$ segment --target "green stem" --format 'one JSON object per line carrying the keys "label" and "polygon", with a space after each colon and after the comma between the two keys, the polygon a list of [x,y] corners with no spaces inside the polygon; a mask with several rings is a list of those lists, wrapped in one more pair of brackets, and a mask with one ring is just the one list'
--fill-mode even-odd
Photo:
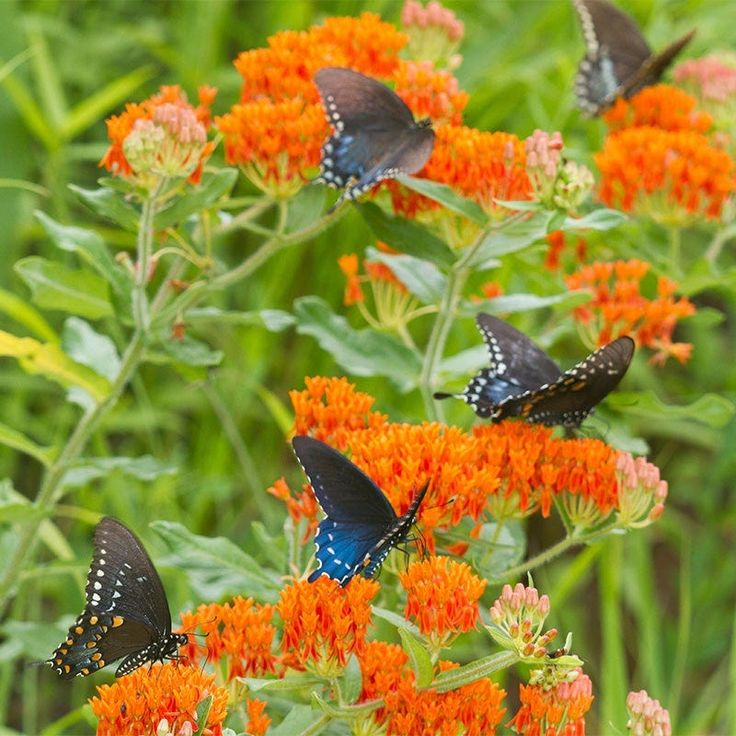
{"label": "green stem", "polygon": [[264,198],[256,202],[229,221],[214,229],[214,235],[219,236],[241,228],[245,224],[256,218],[271,207],[275,201],[269,198]]}
{"label": "green stem", "polygon": [[492,578],[492,582],[502,582],[515,577],[543,565],[573,547],[586,544],[609,535],[619,527],[615,524],[600,530],[578,536],[568,536],[542,552],[513,567],[507,569],[499,576]]}
{"label": "green stem", "polygon": [[674,269],[677,274],[681,274],[682,273],[680,265],[681,261],[681,229],[673,225],[670,229],[670,259]]}
{"label": "green stem", "polygon": [[157,198],[164,184],[162,179],[151,194],[143,202],[137,239],[137,254],[136,271],[133,298],[133,313],[136,329],[141,332],[146,332],[150,325],[150,313],[147,295],[147,287],[149,279],[150,262],[152,250],[153,236],[153,223],[156,207]]}

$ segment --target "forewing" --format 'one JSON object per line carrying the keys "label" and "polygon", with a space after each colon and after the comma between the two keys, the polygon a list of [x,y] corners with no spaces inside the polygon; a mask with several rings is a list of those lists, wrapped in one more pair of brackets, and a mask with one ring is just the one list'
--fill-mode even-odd
{"label": "forewing", "polygon": [[509,399],[497,406],[491,418],[496,422],[507,417],[518,416],[530,422],[551,425],[559,424],[570,427],[577,427],[603,398],[616,387],[627,370],[634,352],[634,341],[624,335],[591,354],[583,361],[562,374],[557,381]]}
{"label": "forewing", "polygon": [[393,508],[383,493],[371,479],[341,453],[324,443],[308,436],[296,436],[291,440],[294,451],[312,486],[322,509],[330,520],[347,524],[371,526],[382,529],[389,527],[397,518]]}
{"label": "forewing", "polygon": [[157,633],[159,637],[167,636],[171,629],[171,617],[164,589],[153,564],[138,538],[120,522],[110,517],[105,517],[98,524],[95,531],[93,559],[88,576],[86,589],[87,609],[91,614],[108,614],[139,622]]}

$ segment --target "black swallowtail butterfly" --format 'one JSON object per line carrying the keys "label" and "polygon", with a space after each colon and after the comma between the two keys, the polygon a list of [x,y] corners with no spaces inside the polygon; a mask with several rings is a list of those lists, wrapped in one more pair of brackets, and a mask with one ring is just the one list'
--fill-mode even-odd
{"label": "black swallowtail butterfly", "polygon": [[178,658],[178,649],[188,642],[187,634],[171,634],[171,616],[162,583],[150,559],[138,538],[120,522],[110,517],[104,517],[95,529],[93,558],[87,580],[85,609],[69,630],[66,640],[59,645],[48,662],[63,679],[70,679],[75,676],[86,676],[125,656],[115,673],[117,677],[126,675],[146,663]]}
{"label": "black swallowtail butterfly", "polygon": [[321,169],[317,180],[337,188],[346,188],[330,211],[334,210],[345,198],[354,199],[382,180],[396,177],[400,173],[412,174],[420,170],[430,157],[434,142],[434,133],[429,119],[416,122],[410,110],[398,95],[380,82],[347,68],[329,67],[318,71],[315,77],[328,121],[332,127],[333,133],[322,148]]}
{"label": "black swallowtail butterfly", "polygon": [[575,88],[579,107],[590,115],[597,115],[621,96],[626,98],[645,87],[656,83],[669,65],[695,34],[694,30],[679,39],[657,54],[653,54],[634,21],[607,0],[573,0],[581,23],[587,52],[578,69]]}
{"label": "black swallowtail butterfly", "polygon": [[538,423],[550,426],[559,424],[571,428],[578,427],[599,402],[616,387],[628,368],[634,351],[634,342],[630,337],[622,336],[589,355],[586,359],[564,372],[538,347],[525,335],[504,321],[484,313],[478,313],[475,320],[490,354],[490,367],[480,371],[460,394],[436,393],[434,398],[441,399],[453,396],[461,399],[470,405],[478,416],[497,422],[509,417],[520,417],[531,423]]}
{"label": "black swallowtail butterfly", "polygon": [[428,482],[418,491],[406,513],[399,518],[384,494],[374,482],[342,454],[323,442],[307,436],[295,436],[292,441],[293,448],[326,516],[321,522],[315,539],[318,567],[308,578],[313,583],[320,575],[327,575],[344,587],[357,573],[369,578],[374,575],[392,548],[405,540],[415,520],[418,509],[427,491]]}

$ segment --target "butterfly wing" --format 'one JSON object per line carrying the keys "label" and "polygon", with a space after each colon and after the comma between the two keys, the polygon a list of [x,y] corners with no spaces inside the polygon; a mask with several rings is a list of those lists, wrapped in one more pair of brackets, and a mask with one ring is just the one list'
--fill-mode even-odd
{"label": "butterfly wing", "polygon": [[69,631],[66,639],[55,651],[50,661],[58,673],[65,678],[88,674],[121,657],[134,655],[138,652],[150,652],[149,647],[159,644],[157,651],[167,651],[170,647],[171,616],[163,587],[151,560],[137,537],[120,522],[110,517],[104,517],[95,529],[93,558],[88,575],[85,591],[87,604],[83,612]]}
{"label": "butterfly wing", "polygon": [[316,539],[318,569],[308,578],[313,581],[323,573],[339,581],[342,586],[362,568],[366,556],[374,546],[397,521],[396,513],[384,494],[373,481],[343,455],[328,445],[308,436],[296,436],[291,440],[294,451],[312,486],[326,518],[320,523]]}
{"label": "butterfly wing", "polygon": [[503,401],[494,410],[490,418],[495,422],[510,417],[518,416],[532,423],[539,423],[551,426],[559,424],[569,427],[578,427],[601,400],[616,387],[627,370],[634,352],[634,342],[629,336],[622,336],[591,354],[584,360],[565,372],[554,382]]}
{"label": "butterfly wing", "polygon": [[317,180],[336,187],[347,187],[337,204],[344,198],[354,198],[384,179],[394,177],[400,173],[412,174],[421,169],[431,154],[435,133],[425,125],[416,123],[411,112],[398,95],[376,80],[346,68],[329,67],[320,70],[315,76],[315,82],[319,90],[327,117],[334,131],[323,147],[320,174]]}

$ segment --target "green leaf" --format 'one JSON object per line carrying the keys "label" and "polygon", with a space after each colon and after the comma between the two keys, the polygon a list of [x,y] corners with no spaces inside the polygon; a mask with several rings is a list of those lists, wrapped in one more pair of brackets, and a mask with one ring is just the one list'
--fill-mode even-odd
{"label": "green leaf", "polygon": [[296,196],[289,200],[286,227],[286,232],[292,232],[310,227],[321,218],[324,210],[326,187],[322,186],[307,186],[302,188]]}
{"label": "green leaf", "polygon": [[472,267],[480,267],[488,260],[520,251],[543,240],[549,231],[549,227],[552,217],[552,213],[545,210],[537,212],[523,219],[511,221],[508,225],[502,225],[492,230],[483,240],[468,264]]}
{"label": "green leaf", "polygon": [[178,224],[186,220],[189,216],[203,211],[213,206],[233,188],[239,172],[235,169],[225,168],[218,171],[214,174],[204,178],[200,185],[188,189],[186,195],[177,199],[166,208],[157,213],[154,220],[155,230],[161,230]]}
{"label": "green leaf", "polygon": [[441,693],[451,691],[484,677],[489,677],[497,672],[511,667],[520,659],[514,652],[504,651],[474,661],[466,665],[440,673],[430,685],[431,689]]}
{"label": "green leaf", "polygon": [[342,697],[345,703],[352,704],[357,701],[362,691],[362,674],[360,664],[357,657],[354,653],[349,657],[340,681]]}
{"label": "green leaf", "polygon": [[296,300],[294,306],[298,333],[314,336],[323,349],[330,353],[341,366],[353,374],[361,376],[385,376],[393,381],[403,391],[409,391],[415,386],[421,365],[419,356],[393,336],[370,329],[354,330],[344,318],[333,313],[325,301],[318,297],[308,296]]}
{"label": "green leaf", "polygon": [[15,270],[31,289],[33,301],[43,308],[65,311],[92,319],[96,319],[113,315],[113,310],[109,300],[108,286],[102,279],[90,271],[69,269],[61,264],[36,256],[30,256],[15,263]]}
{"label": "green leaf", "polygon": [[272,332],[280,332],[296,324],[296,320],[291,313],[276,309],[268,309],[256,311],[226,311],[213,306],[209,306],[186,310],[186,322],[192,324],[197,322],[231,324],[251,326],[261,326]]}
{"label": "green leaf", "polygon": [[132,279],[125,270],[116,262],[99,234],[95,231],[72,226],[66,226],[54,220],[41,211],[35,211],[35,215],[54,244],[63,251],[75,253],[93,268],[109,283],[117,295],[129,299],[129,295],[132,285]]}
{"label": "green leaf", "polygon": [[567,310],[590,301],[592,295],[586,290],[575,290],[547,296],[539,296],[532,294],[517,294],[503,295],[479,302],[464,301],[462,305],[462,313],[469,316],[476,315],[480,310],[494,315],[528,311],[553,306],[561,307]]}
{"label": "green leaf", "polygon": [[109,382],[87,367],[77,363],[63,353],[59,345],[52,343],[43,344],[31,338],[21,338],[0,330],[0,356],[16,358],[23,369],[32,374],[40,374],[49,379],[57,382],[65,387],[76,386],[87,391],[97,403],[108,396],[110,388]]}
{"label": "green leaf", "polygon": [[120,367],[120,361],[115,344],[110,338],[97,332],[86,322],[76,317],[70,317],[65,321],[62,333],[62,347],[65,353],[77,362],[90,368],[100,375],[111,381],[117,377]]}
{"label": "green leaf", "polygon": [[401,174],[397,179],[403,185],[441,204],[451,211],[466,217],[477,224],[484,225],[488,219],[483,209],[473,201],[463,198],[446,185],[426,179],[416,178]]}
{"label": "green leaf", "polygon": [[198,703],[196,709],[196,722],[198,726],[194,736],[202,736],[207,726],[207,722],[212,704],[213,700],[213,695],[209,695]]}
{"label": "green leaf", "polygon": [[251,692],[259,692],[263,691],[276,692],[290,692],[308,689],[312,689],[323,682],[322,678],[309,673],[292,673],[282,678],[265,678],[237,677],[238,681],[246,685]]}
{"label": "green leaf", "polygon": [[183,339],[174,339],[168,336],[163,336],[159,343],[164,353],[175,362],[186,366],[199,367],[212,367],[220,364],[223,357],[223,351],[214,350],[204,343],[186,334]]}
{"label": "green leaf", "polygon": [[415,637],[402,628],[398,629],[404,651],[408,654],[410,664],[415,674],[416,682],[416,686],[420,688],[428,686],[432,680],[433,674],[433,670],[431,658],[425,646]]}
{"label": "green leaf", "polygon": [[396,276],[408,290],[425,304],[435,304],[439,302],[444,294],[446,283],[446,278],[434,264],[421,258],[403,254],[388,254],[369,246],[366,250],[366,255],[370,260],[380,262],[389,267]]}
{"label": "green leaf", "polygon": [[78,487],[86,485],[95,480],[105,477],[114,471],[118,471],[130,477],[146,482],[150,482],[165,475],[173,475],[177,473],[178,469],[176,465],[166,464],[149,455],[144,455],[137,457],[116,457],[84,458],[77,461],[66,472],[61,483],[62,487]]}
{"label": "green leaf", "polygon": [[2,625],[2,631],[5,637],[21,644],[21,653],[31,660],[43,660],[48,659],[50,654],[64,637],[67,630],[66,626],[58,625],[51,625],[47,622],[40,621],[36,622],[9,620]]}
{"label": "green leaf", "polygon": [[204,537],[193,534],[180,524],[159,520],[150,525],[166,543],[172,552],[167,559],[167,563],[186,572],[192,586],[203,600],[215,600],[247,590],[249,595],[268,602],[276,602],[283,584],[276,574],[268,571],[258,562],[225,537]]}
{"label": "green leaf", "polygon": [[139,214],[137,210],[122,199],[119,193],[113,190],[105,188],[88,190],[70,183],[69,187],[79,198],[83,202],[99,215],[114,222],[126,230],[133,232],[137,231],[139,223]]}
{"label": "green leaf", "polygon": [[37,310],[22,299],[10,292],[0,288],[0,310],[33,333],[40,339],[51,342],[58,342],[58,336],[54,330]]}
{"label": "green leaf", "polygon": [[431,261],[440,266],[452,266],[456,256],[446,243],[418,223],[399,217],[391,217],[375,204],[370,202],[355,205],[363,218],[379,240],[383,241],[400,252],[420,258]]}
{"label": "green leaf", "polygon": [[625,221],[630,219],[621,211],[604,208],[594,210],[581,218],[567,217],[557,229],[568,231],[590,230],[601,231],[606,231],[619,226]]}
{"label": "green leaf", "polygon": [[268,728],[268,736],[315,736],[320,733],[329,721],[324,714],[314,710],[309,705],[294,705],[281,723],[277,726]]}
{"label": "green leaf", "polygon": [[482,525],[477,538],[472,538],[468,535],[469,548],[466,557],[475,570],[484,577],[490,580],[501,580],[506,570],[522,561],[526,550],[526,538],[520,522],[511,520],[500,526],[493,521]]}
{"label": "green leaf", "polygon": [[638,392],[623,392],[619,391],[607,396],[607,404],[633,415],[659,420],[668,421],[679,419],[685,419],[715,428],[724,427],[732,418],[736,412],[736,406],[734,402],[723,396],[712,393],[706,393],[688,405],[671,405],[663,403],[652,391]]}
{"label": "green leaf", "polygon": [[480,344],[462,351],[441,361],[439,368],[439,373],[445,376],[466,376],[477,371],[483,367],[487,367],[489,360],[488,350],[484,344]]}
{"label": "green leaf", "polygon": [[421,637],[421,632],[417,626],[400,615],[390,610],[377,606],[372,606],[372,612],[375,616],[384,620],[396,627],[399,630],[404,630],[415,637]]}
{"label": "green leaf", "polygon": [[328,702],[316,692],[311,693],[312,704],[321,710],[329,719],[338,720],[351,721],[355,719],[366,715],[380,707],[380,703],[373,701],[351,705],[337,705]]}
{"label": "green leaf", "polygon": [[41,518],[49,513],[32,505],[28,499],[13,488],[12,482],[8,479],[4,479],[0,481],[0,522],[7,523],[12,523],[29,520],[33,518]]}
{"label": "green leaf", "polygon": [[36,459],[46,467],[49,467],[55,458],[57,450],[53,447],[41,447],[22,433],[0,422],[0,443],[6,446],[26,454]]}

